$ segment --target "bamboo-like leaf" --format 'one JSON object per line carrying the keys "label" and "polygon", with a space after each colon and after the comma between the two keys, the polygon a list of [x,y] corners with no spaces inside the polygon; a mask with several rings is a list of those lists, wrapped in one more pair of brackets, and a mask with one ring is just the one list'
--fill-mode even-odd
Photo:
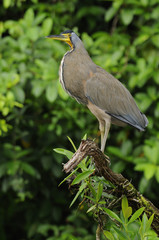
{"label": "bamboo-like leaf", "polygon": [[103,189],[103,184],[100,182],[99,181],[98,188],[96,198],[97,201],[99,201],[102,195]]}
{"label": "bamboo-like leaf", "polygon": [[114,238],[111,232],[104,230],[103,233],[105,237],[109,240],[114,240]]}
{"label": "bamboo-like leaf", "polygon": [[125,210],[128,206],[128,201],[126,196],[125,195],[122,199],[122,210],[124,214],[124,208]]}
{"label": "bamboo-like leaf", "polygon": [[71,159],[73,155],[73,153],[72,152],[65,149],[60,148],[57,148],[53,149],[54,151],[60,154],[62,154],[66,156],[67,156],[68,159]]}
{"label": "bamboo-like leaf", "polygon": [[128,223],[129,224],[133,222],[138,218],[140,217],[140,216],[143,212],[145,208],[146,207],[143,207],[139,209],[133,214]]}
{"label": "bamboo-like leaf", "polygon": [[148,231],[151,226],[152,222],[154,218],[154,212],[149,219],[146,226],[146,228]]}
{"label": "bamboo-like leaf", "polygon": [[94,198],[96,198],[96,194],[97,195],[95,190],[93,186],[89,183],[87,183],[88,186],[92,193]]}
{"label": "bamboo-like leaf", "polygon": [[83,136],[82,140],[86,140],[87,138],[87,133]]}
{"label": "bamboo-like leaf", "polygon": [[68,136],[67,137],[68,139],[72,145],[75,151],[77,151],[77,149],[71,138]]}
{"label": "bamboo-like leaf", "polygon": [[122,209],[123,215],[126,221],[131,215],[132,213],[132,208],[128,206],[128,201],[125,195],[122,199]]}
{"label": "bamboo-like leaf", "polygon": [[132,215],[132,207],[128,207],[125,212],[124,218],[127,219]]}
{"label": "bamboo-like leaf", "polygon": [[84,196],[93,202],[96,203],[96,199],[93,198],[88,196]]}
{"label": "bamboo-like leaf", "polygon": [[93,170],[89,170],[81,173],[79,174],[78,175],[73,181],[72,184],[73,185],[77,184],[81,181],[87,178],[90,174],[94,172],[94,168]]}
{"label": "bamboo-like leaf", "polygon": [[[128,235],[127,237],[128,233],[124,232],[122,232],[120,228],[116,226],[113,226],[113,228],[118,235],[119,237],[120,235],[120,240],[127,240],[128,239]],[[130,239],[130,238],[129,237],[129,239]],[[132,239],[131,238],[131,240],[132,240]]]}
{"label": "bamboo-like leaf", "polygon": [[80,187],[78,192],[77,192],[70,205],[70,208],[72,206],[77,199],[78,197],[82,192],[85,188],[87,184],[85,183],[83,183]]}
{"label": "bamboo-like leaf", "polygon": [[92,206],[87,210],[87,214],[88,213],[96,208],[96,204]]}
{"label": "bamboo-like leaf", "polygon": [[99,201],[99,204],[106,204],[106,201]]}
{"label": "bamboo-like leaf", "polygon": [[59,186],[63,183],[68,179],[77,171],[78,167],[73,171],[70,173],[72,174],[70,174],[65,178],[62,180],[58,186]]}
{"label": "bamboo-like leaf", "polygon": [[147,230],[146,227],[148,223],[148,219],[146,214],[145,211],[142,217],[142,224],[141,227],[142,233],[143,235],[146,231]]}
{"label": "bamboo-like leaf", "polygon": [[120,219],[118,215],[109,209],[105,208],[102,209],[111,217],[115,219],[122,224],[122,220]]}

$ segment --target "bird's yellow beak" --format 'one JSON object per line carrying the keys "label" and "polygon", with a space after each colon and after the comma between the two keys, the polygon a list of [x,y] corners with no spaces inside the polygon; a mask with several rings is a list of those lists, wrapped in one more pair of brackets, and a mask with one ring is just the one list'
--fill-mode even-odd
{"label": "bird's yellow beak", "polygon": [[58,40],[66,42],[72,49],[73,47],[73,45],[71,41],[70,36],[71,36],[70,33],[66,33],[66,34],[55,35],[51,35],[46,37],[47,38]]}

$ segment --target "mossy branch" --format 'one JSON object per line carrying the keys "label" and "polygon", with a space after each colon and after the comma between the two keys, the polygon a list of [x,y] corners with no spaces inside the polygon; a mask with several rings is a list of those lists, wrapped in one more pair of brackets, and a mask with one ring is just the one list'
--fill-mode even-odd
{"label": "mossy branch", "polygon": [[104,177],[107,180],[116,186],[116,191],[115,195],[121,198],[122,195],[126,195],[130,205],[132,206],[134,210],[136,210],[142,207],[145,207],[145,212],[148,217],[150,217],[154,212],[154,219],[152,225],[152,227],[157,234],[159,235],[159,211],[152,203],[136,190],[136,189],[129,180],[125,178],[122,174],[115,173],[110,169],[109,165],[109,161],[107,157],[108,156],[105,156],[94,142],[90,140],[82,140],[82,141],[78,149],[73,156],[64,166],[64,171],[67,173],[72,171],[86,156],[90,156],[92,157],[94,162],[95,162],[96,171],[99,175]]}

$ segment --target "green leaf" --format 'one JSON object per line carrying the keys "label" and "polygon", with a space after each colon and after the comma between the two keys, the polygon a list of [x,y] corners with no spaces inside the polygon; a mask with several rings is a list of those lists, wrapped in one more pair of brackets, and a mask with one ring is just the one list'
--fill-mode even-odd
{"label": "green leaf", "polygon": [[67,137],[68,139],[72,145],[75,151],[77,151],[77,149],[71,138],[68,136]]}
{"label": "green leaf", "polygon": [[72,184],[73,185],[77,184],[83,180],[89,177],[89,175],[90,175],[94,172],[94,168],[93,170],[89,170],[81,173],[79,174],[78,175],[73,181]]}
{"label": "green leaf", "polygon": [[27,31],[27,36],[30,40],[35,42],[39,37],[39,31],[38,27],[30,27]]}
{"label": "green leaf", "polygon": [[144,152],[146,157],[147,157],[149,161],[155,164],[157,164],[157,163],[159,156],[159,146],[158,142],[155,143],[153,147],[148,146],[144,146]]}
{"label": "green leaf", "polygon": [[147,232],[150,228],[154,218],[154,212],[149,219],[146,226],[146,227]]}
{"label": "green leaf", "polygon": [[111,232],[104,230],[103,233],[108,240],[114,240],[114,238]]}
{"label": "green leaf", "polygon": [[100,182],[99,182],[97,191],[96,200],[99,201],[102,195],[103,191],[103,184]]}
{"label": "green leaf", "polygon": [[73,174],[77,171],[78,167],[73,171],[70,173],[72,174],[70,174],[65,178],[62,180],[58,186],[59,186],[63,183],[73,175],[75,175]]}
{"label": "green leaf", "polygon": [[109,147],[108,148],[109,153],[110,153],[122,159],[123,158],[123,154],[122,156],[120,149],[116,147],[111,146]]}
{"label": "green leaf", "polygon": [[59,81],[58,82],[58,86],[57,84],[58,92],[59,96],[64,100],[66,100],[70,97],[69,96],[64,90]]}
{"label": "green leaf", "polygon": [[107,203],[105,202],[107,201],[99,201],[99,204],[103,204],[102,205]]}
{"label": "green leaf", "polygon": [[122,224],[123,224],[122,220],[120,219],[118,215],[109,209],[103,207],[103,209],[110,217],[115,219]]}
{"label": "green leaf", "polygon": [[43,81],[39,80],[37,80],[32,83],[33,87],[32,89],[32,93],[35,97],[39,97],[42,93],[43,92],[45,87]]}
{"label": "green leaf", "polygon": [[4,8],[8,8],[11,4],[11,0],[3,0],[3,4]]}
{"label": "green leaf", "polygon": [[156,165],[148,163],[141,163],[137,165],[136,164],[135,170],[140,171],[144,171],[144,176],[145,174],[146,179],[148,179],[152,178],[155,174],[157,169],[156,170]]}
{"label": "green leaf", "polygon": [[145,93],[137,93],[135,96],[136,101],[138,106],[139,106],[140,110],[144,112],[145,111],[146,111],[151,104],[152,103],[152,99]]}
{"label": "green leaf", "polygon": [[58,77],[58,71],[59,67],[56,60],[54,58],[50,58],[47,62],[47,63],[44,64],[43,77],[45,81],[49,81],[51,85],[52,84],[57,90],[57,83],[60,81],[57,81]]}
{"label": "green leaf", "polygon": [[155,175],[156,171],[156,165],[152,164],[147,164],[147,165],[144,170],[144,174],[147,180],[148,179],[149,180],[150,179]]}
{"label": "green leaf", "polygon": [[82,35],[82,39],[86,48],[86,49],[92,47],[93,45],[93,40],[87,33],[83,33]]}
{"label": "green leaf", "polygon": [[128,201],[125,195],[122,199],[122,209],[123,215],[126,221],[131,215],[132,213],[132,208],[128,206]]}
{"label": "green leaf", "polygon": [[96,204],[92,206],[87,210],[87,213],[91,212],[93,210],[98,206]]}
{"label": "green leaf", "polygon": [[78,166],[82,171],[83,172],[88,170],[87,165],[86,167],[86,163],[87,157],[83,159],[78,165]]}
{"label": "green leaf", "polygon": [[85,188],[87,184],[85,183],[83,183],[80,187],[78,192],[76,194],[70,205],[70,208],[72,206],[78,197],[82,192]]}
{"label": "green leaf", "polygon": [[159,72],[154,72],[153,77],[155,81],[156,84],[159,84]]}
{"label": "green leaf", "polygon": [[16,160],[17,161],[11,161],[7,162],[7,174],[11,175],[15,175],[19,169],[20,167],[21,162]]}
{"label": "green leaf", "polygon": [[46,91],[46,97],[48,101],[52,103],[53,102],[56,100],[58,94],[57,89],[57,83],[55,82],[53,82],[47,86]]}
{"label": "green leaf", "polygon": [[139,37],[135,39],[134,43],[135,47],[137,45],[139,45],[145,42],[150,36],[147,34],[142,34],[140,35],[139,36]]}
{"label": "green leaf", "polygon": [[36,169],[29,164],[25,162],[21,162],[21,169],[23,169],[23,171],[24,171],[28,174],[34,177],[40,178],[40,176]]}
{"label": "green leaf", "polygon": [[42,28],[42,33],[44,36],[48,36],[50,33],[52,29],[53,23],[53,22],[52,18],[47,18],[43,21]]}
{"label": "green leaf", "polygon": [[86,140],[87,138],[87,133],[83,136],[82,140]]}
{"label": "green leaf", "polygon": [[132,223],[133,222],[138,218],[140,217],[140,216],[143,212],[145,208],[146,207],[143,207],[139,209],[133,214],[128,222],[128,224]]}
{"label": "green leaf", "polygon": [[26,23],[28,26],[29,27],[31,27],[33,23],[34,19],[34,12],[32,8],[29,8],[26,12],[24,16],[24,19]]}
{"label": "green leaf", "polygon": [[121,151],[124,156],[128,156],[131,155],[132,147],[132,141],[128,140],[127,140],[123,142],[122,146]]}
{"label": "green leaf", "polygon": [[112,7],[108,9],[105,14],[105,21],[108,22],[114,17],[117,11],[118,10],[113,7]]}
{"label": "green leaf", "polygon": [[132,207],[128,207],[125,212],[125,219],[128,219],[132,214]]}
{"label": "green leaf", "polygon": [[148,224],[148,219],[146,213],[144,213],[142,219],[141,231],[144,236],[144,233],[146,233],[146,227]]}
{"label": "green leaf", "polygon": [[124,212],[125,209],[128,208],[128,201],[126,196],[125,195],[122,199],[122,211]]}
{"label": "green leaf", "polygon": [[[116,226],[113,226],[113,230],[116,230],[114,231],[118,234],[116,235],[121,237],[119,239],[122,240],[127,240],[128,238],[128,232],[122,232],[120,228]],[[118,240],[118,237],[117,239]],[[131,240],[132,240],[132,239],[131,238]]]}
{"label": "green leaf", "polygon": [[105,21],[108,22],[114,17],[115,17],[115,15],[120,7],[123,1],[124,0],[117,0],[119,1],[115,1],[113,2],[113,6],[106,11],[105,16]]}
{"label": "green leaf", "polygon": [[92,193],[92,194],[95,199],[97,194],[96,191],[92,185],[88,182],[87,184]]}
{"label": "green leaf", "polygon": [[149,4],[149,0],[141,0],[141,4],[144,6],[147,6]]}
{"label": "green leaf", "polygon": [[93,198],[88,196],[85,196],[85,198],[87,198],[93,202],[96,203],[96,199]]}
{"label": "green leaf", "polygon": [[156,167],[155,177],[158,183],[159,183],[159,166]]}
{"label": "green leaf", "polygon": [[152,153],[153,155],[152,147],[146,145],[145,147],[144,145],[144,152],[146,157],[151,161],[151,160],[153,156]]}
{"label": "green leaf", "polygon": [[121,12],[121,16],[122,22],[125,24],[123,25],[128,25],[132,22],[134,14],[134,10],[128,9],[122,9]]}
{"label": "green leaf", "polygon": [[37,25],[41,23],[41,21],[42,23],[45,17],[46,17],[46,13],[41,13],[37,15],[34,21],[34,24]]}
{"label": "green leaf", "polygon": [[13,90],[15,95],[16,100],[22,103],[24,103],[25,97],[25,93],[23,89],[19,86],[15,86]]}
{"label": "green leaf", "polygon": [[68,159],[71,159],[73,155],[74,154],[70,151],[65,149],[58,148],[53,149],[54,151],[60,154],[62,154],[66,156],[67,156]]}

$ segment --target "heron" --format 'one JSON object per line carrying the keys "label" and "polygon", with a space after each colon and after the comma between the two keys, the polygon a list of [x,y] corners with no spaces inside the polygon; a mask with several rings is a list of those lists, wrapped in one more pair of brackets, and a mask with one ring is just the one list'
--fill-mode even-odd
{"label": "heron", "polygon": [[124,126],[129,125],[139,130],[140,131],[144,131],[148,124],[147,118],[139,109],[134,99],[126,87],[118,80],[112,75],[102,68],[94,63],[85,48],[83,43],[76,33],[70,30],[66,30],[58,35],[52,35],[45,37],[48,38],[62,41],[69,44],[70,50],[65,53],[62,59],[59,70],[59,76],[60,82],[65,91],[72,97],[76,99],[80,103],[87,106],[88,108],[99,121],[99,127],[101,134],[101,151],[104,153],[105,148],[107,139],[111,124],[124,127]]}

